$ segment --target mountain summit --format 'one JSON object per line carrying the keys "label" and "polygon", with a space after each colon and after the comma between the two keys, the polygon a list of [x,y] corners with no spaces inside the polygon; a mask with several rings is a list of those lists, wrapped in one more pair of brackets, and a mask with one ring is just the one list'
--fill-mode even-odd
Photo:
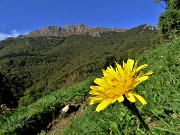
{"label": "mountain summit", "polygon": [[69,24],[70,25],[67,25],[63,28],[56,26],[48,26],[43,28],[39,30],[37,30],[28,34],[27,37],[31,37],[46,36],[64,37],[67,37],[73,35],[81,35],[88,34],[94,37],[96,36],[100,36],[101,33],[114,32],[122,32],[126,31],[125,29],[111,28],[95,27],[96,28],[89,27],[85,25],[81,24],[75,25],[77,26],[73,25]]}

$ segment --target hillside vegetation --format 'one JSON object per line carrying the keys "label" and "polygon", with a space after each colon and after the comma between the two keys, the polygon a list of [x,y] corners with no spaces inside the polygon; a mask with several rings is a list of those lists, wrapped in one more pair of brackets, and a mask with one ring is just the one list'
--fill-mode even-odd
{"label": "hillside vegetation", "polygon": [[126,59],[127,57],[131,57],[135,58],[139,55],[149,51],[157,46],[156,39],[157,31],[151,27],[147,25],[141,25],[141,26],[128,30],[124,32],[115,32],[101,33],[101,37],[93,37],[87,34],[83,35],[76,35],[68,37],[29,37],[21,36],[15,39],[11,38],[5,40],[0,42],[0,80],[2,84],[0,94],[0,104],[5,104],[9,107],[17,107],[18,105],[22,106],[26,106],[40,98],[57,89],[62,87],[69,86],[75,82],[78,82],[84,80],[90,76],[95,75],[105,68],[110,64],[113,64],[114,61],[117,61],[121,63],[122,59]]}
{"label": "hillside vegetation", "polygon": [[[137,87],[135,90],[142,94],[148,103],[145,107],[138,105],[138,108],[144,118],[148,124],[154,135],[176,135],[180,134],[180,111],[179,107],[180,101],[179,97],[180,87],[180,40],[179,38],[168,43],[163,44],[158,48],[146,55],[144,55],[138,58],[141,65],[142,64],[147,63],[149,66],[147,70],[152,70],[154,73],[147,81]],[[87,108],[84,114],[79,118],[72,121],[71,125],[64,130],[64,134],[67,135],[73,134],[74,135],[86,135],[90,134],[107,135],[111,132],[115,134],[114,130],[110,128],[110,123],[115,122],[118,124],[118,129],[121,134],[146,134],[143,128],[133,115],[129,112],[127,108],[118,102],[99,113],[94,112],[96,105],[91,106]]]}
{"label": "hillside vegetation", "polygon": [[[180,102],[179,98],[180,82],[179,80],[180,76],[180,39],[178,38],[170,42],[163,44],[154,50],[145,55],[140,56],[138,59],[140,65],[147,63],[149,66],[147,70],[152,70],[154,73],[147,81],[140,85],[135,89],[139,93],[145,98],[148,103],[145,107],[137,104],[140,112],[148,124],[153,133],[158,135],[163,134],[161,135],[169,134],[174,135],[179,134],[180,125],[179,121],[180,117],[180,110],[178,107]],[[68,103],[75,104],[83,100],[86,95],[88,95],[90,85],[94,85],[92,81],[96,78],[90,78],[83,82],[75,85],[66,89],[57,90],[38,100],[34,103],[26,107],[21,107],[17,110],[11,115],[6,114],[6,115],[0,117],[1,122],[0,127],[0,134],[37,134],[41,129],[45,130],[48,122],[61,113],[59,110]],[[96,134],[101,135],[110,134],[110,133],[114,134],[114,130],[111,129],[110,124],[112,122],[116,122],[118,126],[118,130],[123,134],[145,134],[145,131],[139,123],[132,114],[128,111],[126,107],[119,103],[115,103],[99,113],[94,112],[96,105],[91,106],[87,106],[84,112],[80,118],[74,119],[68,127],[64,131],[64,135],[81,135]],[[58,130],[55,134],[59,134]]]}

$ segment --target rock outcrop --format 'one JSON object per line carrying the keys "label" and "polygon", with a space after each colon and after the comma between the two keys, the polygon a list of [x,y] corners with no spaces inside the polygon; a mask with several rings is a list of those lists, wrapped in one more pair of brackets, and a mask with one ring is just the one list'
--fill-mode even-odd
{"label": "rock outcrop", "polygon": [[63,37],[67,37],[73,35],[81,35],[88,34],[92,36],[100,36],[101,33],[114,32],[123,32],[127,30],[121,29],[104,28],[100,27],[93,28],[83,25],[84,24],[79,24],[75,26],[70,24],[68,25],[67,25],[63,28],[56,26],[48,26],[30,33],[27,35],[25,36],[30,37],[47,36]]}
{"label": "rock outcrop", "polygon": [[149,29],[153,31],[158,29],[157,28],[153,26],[146,24],[145,24],[143,28],[144,29]]}

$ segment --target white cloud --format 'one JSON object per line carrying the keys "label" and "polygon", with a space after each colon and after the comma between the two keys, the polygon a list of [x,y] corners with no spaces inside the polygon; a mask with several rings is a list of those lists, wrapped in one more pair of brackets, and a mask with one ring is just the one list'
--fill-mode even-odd
{"label": "white cloud", "polygon": [[12,32],[11,30],[9,34],[5,33],[0,33],[0,41],[5,39],[9,37],[16,37],[20,35],[28,34],[30,32],[19,32],[16,30],[12,30]]}

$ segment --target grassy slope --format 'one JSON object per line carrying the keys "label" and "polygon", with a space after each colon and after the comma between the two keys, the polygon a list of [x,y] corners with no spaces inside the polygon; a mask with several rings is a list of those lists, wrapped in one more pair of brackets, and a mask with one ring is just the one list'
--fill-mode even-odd
{"label": "grassy slope", "polygon": [[83,100],[84,96],[89,92],[89,86],[93,84],[93,82],[94,78],[92,77],[81,83],[73,85],[73,86],[66,89],[57,90],[56,92],[52,92],[52,93],[40,99],[36,102],[32,104],[27,107],[21,107],[16,110],[12,115],[6,116],[0,116],[0,135],[8,134],[24,134],[28,135],[37,134],[41,129],[46,127],[48,124],[48,122],[52,121],[53,117],[59,113],[62,107],[63,108],[68,102],[74,103],[77,101]]}
{"label": "grassy slope", "polygon": [[[140,63],[148,63],[149,65],[148,69],[152,70],[154,73],[150,79],[139,86],[135,89],[147,100],[148,104],[147,106],[143,107],[137,104],[140,112],[150,127],[153,133],[158,135],[163,134],[180,134],[180,108],[178,107],[180,104],[180,93],[179,95],[180,89],[180,39],[175,40],[175,41],[161,45],[161,46],[149,54],[139,58]],[[80,119],[74,119],[70,126],[63,132],[66,135],[74,134],[72,135],[83,135],[94,134],[103,135],[107,134],[107,135],[111,132],[110,125],[111,122],[114,121],[118,124],[118,127],[122,134],[145,134],[145,131],[128,110],[121,104],[115,103],[115,105],[110,106],[102,112],[98,113],[94,112],[96,105],[89,107],[84,114]]]}
{"label": "grassy slope", "polygon": [[[162,45],[158,48],[149,54],[139,58],[140,63],[148,63],[150,68],[154,73],[150,79],[139,86],[138,87],[139,93],[148,101],[148,105],[144,107],[138,105],[138,107],[143,116],[144,119],[150,118],[149,124],[152,130],[156,134],[180,134],[178,130],[180,127],[179,118],[180,120],[180,110],[178,107],[180,101],[179,96],[180,82],[178,79],[180,76],[180,70],[179,66],[180,62],[180,40],[176,39],[178,40]],[[53,118],[56,112],[55,110],[63,107],[68,101],[74,102],[82,99],[87,94],[89,90],[89,86],[93,84],[92,82],[94,78],[92,78],[65,90],[61,91],[54,92],[42,98],[36,102],[30,105],[26,109],[25,107],[19,108],[16,112],[9,116],[5,117],[0,117],[0,134],[31,134],[39,132],[38,128],[46,127],[47,122],[45,125],[44,123]],[[110,106],[105,110],[99,113],[94,113],[96,105],[88,107],[88,108],[81,118],[77,119],[74,119],[72,123],[64,132],[65,135],[71,134],[75,135],[90,134],[109,134],[111,131],[109,125],[111,121],[115,121],[118,125],[119,129],[122,134],[143,134],[144,130],[132,115],[127,110],[122,104],[115,103],[115,105]]]}

